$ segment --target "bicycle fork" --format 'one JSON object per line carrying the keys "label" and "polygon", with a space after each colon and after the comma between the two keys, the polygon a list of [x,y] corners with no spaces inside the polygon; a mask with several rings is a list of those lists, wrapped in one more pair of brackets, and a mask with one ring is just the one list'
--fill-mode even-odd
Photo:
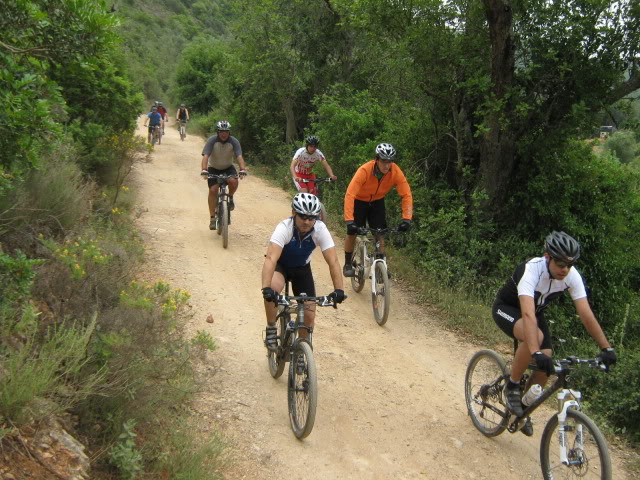
{"label": "bicycle fork", "polygon": [[[581,397],[581,393],[577,391],[572,392],[568,389],[563,389],[557,394],[560,410],[558,414],[558,436],[560,452],[560,460],[563,465],[569,466],[582,464],[583,460],[582,458],[569,459],[567,453],[567,444],[566,433],[570,427],[566,424],[567,416],[567,412],[569,408],[580,409],[579,401]],[[573,448],[581,452],[584,450],[584,445],[583,426],[579,422],[576,426],[576,439]],[[575,399],[573,400],[565,400],[571,396]]]}
{"label": "bicycle fork", "polygon": [[382,263],[386,262],[382,259],[374,259],[373,263],[371,265],[370,276],[371,280],[371,284],[372,294],[376,294],[376,268],[375,268],[377,263]]}

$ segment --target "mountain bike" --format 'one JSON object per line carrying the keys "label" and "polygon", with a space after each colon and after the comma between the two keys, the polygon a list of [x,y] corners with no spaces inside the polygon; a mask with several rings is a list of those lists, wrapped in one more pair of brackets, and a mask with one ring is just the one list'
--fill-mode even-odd
{"label": "mountain bike", "polygon": [[[397,233],[398,229],[375,229],[360,227],[357,233],[352,262],[355,274],[351,279],[351,285],[355,292],[360,292],[363,288],[366,277],[371,279],[371,287],[373,314],[377,323],[382,326],[387,322],[390,309],[391,297],[388,269],[385,256],[380,250],[382,236],[387,233]],[[373,252],[369,253],[369,244],[373,242],[371,237],[375,237]]]}
{"label": "mountain bike", "polygon": [[181,140],[182,140],[183,142],[186,137],[186,125],[187,121],[185,120],[180,120],[179,131]]}
{"label": "mountain bike", "polygon": [[215,216],[216,218],[216,228],[218,235],[222,235],[223,248],[227,248],[229,240],[229,225],[231,222],[231,213],[229,209],[228,201],[229,197],[228,192],[228,179],[233,178],[238,178],[238,174],[230,175],[219,175],[209,173],[207,175],[209,179],[215,179],[219,186]]}
{"label": "mountain bike", "polygon": [[[268,350],[267,354],[269,370],[272,377],[277,379],[282,375],[286,362],[289,362],[288,385],[288,404],[290,423],[294,435],[299,439],[307,437],[312,431],[315,420],[318,392],[316,363],[313,355],[312,340],[312,328],[304,325],[304,315],[305,303],[312,302],[321,307],[331,306],[337,308],[333,299],[326,296],[310,297],[303,293],[299,296],[288,295],[289,285],[287,281],[285,295],[280,295],[277,300],[278,312],[276,319],[277,337],[277,351]],[[298,332],[301,328],[309,333],[306,338],[300,338]],[[295,310],[295,321],[291,320],[292,310]]]}
{"label": "mountain bike", "polygon": [[[542,434],[540,448],[540,458],[543,478],[549,480],[563,478],[571,478],[612,480],[612,468],[606,440],[597,426],[580,408],[581,393],[570,387],[570,372],[581,365],[603,371],[607,371],[600,359],[582,359],[572,356],[555,361],[555,373],[557,377],[554,383],[544,390],[540,396],[528,406],[524,406],[524,415],[520,417],[515,416],[507,409],[503,391],[510,374],[503,357],[492,350],[481,350],[474,354],[470,361],[465,374],[465,397],[468,413],[475,427],[484,435],[488,437],[497,436],[506,430],[513,434],[521,429],[532,412],[536,410],[543,402],[557,392],[558,412],[549,419]],[[521,382],[522,388],[526,385],[531,373],[537,369],[535,365],[530,365]]]}
{"label": "mountain bike", "polygon": [[151,136],[151,144],[154,145],[157,143],[160,144],[161,142],[161,135],[160,130],[161,130],[159,125],[156,125],[151,127],[152,131]]}
{"label": "mountain bike", "polygon": [[322,203],[321,188],[322,183],[336,182],[330,178],[332,177],[328,177],[324,178],[318,178],[312,179],[300,178],[299,183],[303,184],[307,184],[308,192],[317,196],[321,202],[321,211],[320,218],[322,221],[326,221],[327,216],[325,208]]}

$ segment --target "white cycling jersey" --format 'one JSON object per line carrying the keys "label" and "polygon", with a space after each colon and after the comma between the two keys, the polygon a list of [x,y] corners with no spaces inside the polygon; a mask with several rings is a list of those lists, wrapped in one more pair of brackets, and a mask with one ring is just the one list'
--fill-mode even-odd
{"label": "white cycling jersey", "polygon": [[301,147],[295,152],[293,159],[298,161],[297,162],[294,168],[295,172],[300,174],[307,175],[311,174],[314,164],[319,161],[324,161],[325,157],[319,149],[317,149],[311,154],[307,151],[306,147]]}

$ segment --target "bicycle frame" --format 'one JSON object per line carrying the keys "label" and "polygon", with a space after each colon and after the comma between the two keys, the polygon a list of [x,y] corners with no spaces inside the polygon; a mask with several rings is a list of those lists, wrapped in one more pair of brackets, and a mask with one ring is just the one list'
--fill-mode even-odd
{"label": "bicycle frame", "polygon": [[330,183],[334,181],[329,177],[325,178],[320,178],[310,179],[302,178],[299,183],[308,184],[309,193],[316,195],[321,201],[320,188],[321,183]]}
{"label": "bicycle frame", "polygon": [[[372,293],[375,293],[375,285],[376,279],[375,274],[376,270],[375,267],[376,263],[384,263],[386,267],[386,258],[377,258],[382,254],[380,251],[380,240],[384,233],[394,232],[396,230],[386,229],[376,229],[360,228],[357,234],[363,249],[364,269],[365,267],[364,278],[371,278],[371,285]],[[370,233],[376,236],[375,243],[375,248],[373,255],[369,255],[367,245],[372,242],[368,235]]]}

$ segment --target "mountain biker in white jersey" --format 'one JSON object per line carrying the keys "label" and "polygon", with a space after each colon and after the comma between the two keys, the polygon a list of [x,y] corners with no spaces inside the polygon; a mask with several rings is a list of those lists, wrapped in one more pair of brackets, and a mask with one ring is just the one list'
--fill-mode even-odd
{"label": "mountain biker in white jersey", "polygon": [[[302,293],[312,297],[316,295],[315,286],[310,264],[311,254],[316,247],[320,247],[323,257],[328,265],[335,291],[328,295],[337,303],[341,303],[345,298],[342,276],[334,242],[326,225],[319,219],[321,204],[316,196],[308,193],[298,193],[292,200],[292,216],[279,223],[271,236],[262,270],[262,290],[267,322],[265,344],[268,349],[273,350],[277,349],[277,329],[275,325],[277,312],[274,302],[284,287],[286,280],[290,281],[293,293],[296,297]],[[305,308],[304,325],[314,328],[316,303],[310,302]],[[305,329],[300,329],[300,337],[304,338],[309,334]]]}
{"label": "mountain biker in white jersey", "polygon": [[315,179],[316,175],[313,172],[313,168],[316,163],[320,162],[326,171],[328,176],[334,181],[337,179],[323,154],[318,148],[319,144],[319,140],[317,136],[311,135],[306,138],[305,147],[299,148],[294,155],[290,166],[290,170],[294,184],[298,192],[307,192],[315,195],[317,191],[316,185],[312,183],[303,183],[299,181],[302,179]]}
{"label": "mountain biker in white jersey", "polygon": [[[230,135],[231,124],[224,119],[216,123],[217,135],[209,137],[203,149],[201,165],[201,175],[206,179],[208,174],[223,175],[238,175],[242,179],[247,173],[240,143],[236,138]],[[208,179],[209,194],[208,201],[210,220],[209,228],[213,231],[216,227],[215,216],[219,187],[219,183],[214,179]],[[233,196],[238,187],[238,178],[231,178],[227,180],[229,187],[229,210],[233,210],[235,206]],[[241,170],[237,172],[233,163],[235,157]]]}
{"label": "mountain biker in white jersey", "polygon": [[582,277],[574,266],[580,255],[580,244],[566,233],[554,231],[545,238],[544,255],[520,264],[498,293],[492,309],[494,321],[507,335],[520,341],[513,361],[510,378],[505,387],[505,400],[510,411],[519,417],[523,415],[520,386],[520,380],[532,358],[539,369],[532,376],[530,384],[545,385],[549,375],[553,374],[552,348],[549,327],[544,317],[544,310],[550,302],[568,290],[575,306],[576,311],[587,331],[601,349],[600,358],[607,368],[617,362],[616,354],[607,339],[590,307]]}

